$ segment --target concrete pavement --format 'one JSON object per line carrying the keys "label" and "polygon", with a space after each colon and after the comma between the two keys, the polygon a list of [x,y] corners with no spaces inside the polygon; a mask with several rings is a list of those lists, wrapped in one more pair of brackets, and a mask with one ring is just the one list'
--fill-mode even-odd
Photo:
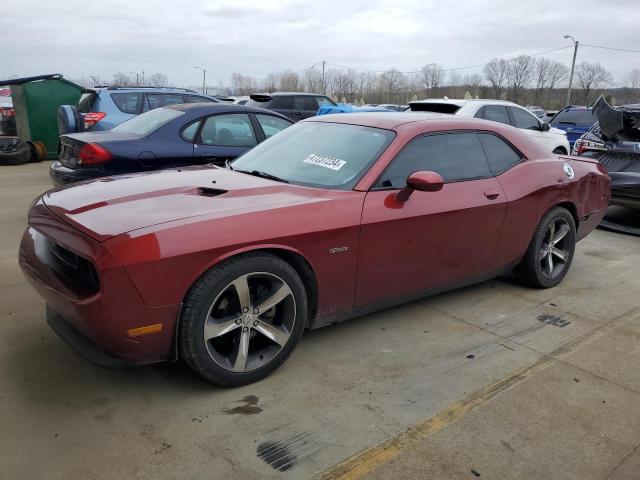
{"label": "concrete pavement", "polygon": [[44,304],[24,280],[17,265],[17,249],[31,199],[49,187],[48,163],[0,168],[0,403],[0,478],[102,479],[333,478],[486,478],[639,479],[640,475],[640,239],[598,230],[578,245],[572,269],[561,286],[551,290],[534,290],[500,279],[413,303],[306,334],[289,361],[271,377],[257,384],[235,389],[220,389],[206,384],[183,365],[160,365],[124,370],[103,370],[79,358],[44,324]]}

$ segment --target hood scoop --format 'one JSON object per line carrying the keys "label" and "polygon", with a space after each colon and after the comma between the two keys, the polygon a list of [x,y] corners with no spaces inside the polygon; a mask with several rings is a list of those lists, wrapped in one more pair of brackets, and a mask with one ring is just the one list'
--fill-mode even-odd
{"label": "hood scoop", "polygon": [[199,187],[201,188],[197,188],[196,193],[197,195],[205,197],[214,197],[227,193],[227,190],[218,189],[207,187]]}

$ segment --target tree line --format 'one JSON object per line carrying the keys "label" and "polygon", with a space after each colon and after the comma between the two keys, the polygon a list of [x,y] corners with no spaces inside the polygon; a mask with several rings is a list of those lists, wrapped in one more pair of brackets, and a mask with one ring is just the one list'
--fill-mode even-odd
{"label": "tree line", "polygon": [[[565,64],[548,58],[520,55],[509,59],[495,58],[483,66],[482,73],[462,74],[457,70],[447,70],[437,63],[431,63],[414,72],[403,72],[393,69],[378,73],[348,69],[329,68],[323,75],[317,67],[298,73],[289,70],[282,72],[269,74],[261,80],[238,73],[232,75],[228,94],[245,95],[260,91],[273,92],[282,91],[328,93],[336,100],[342,100],[352,103],[406,103],[412,100],[432,97],[467,98],[491,98],[508,100],[525,105],[538,105],[551,109],[563,107],[565,103],[570,70]],[[573,85],[572,103],[589,105],[612,85],[613,79],[611,73],[600,64],[583,61],[575,66]],[[615,90],[622,98],[616,98],[620,102],[638,101],[640,87],[640,68],[635,68],[627,76],[624,88]]]}
{"label": "tree line", "polygon": [[[370,103],[389,103],[404,104],[413,100],[428,98],[489,98],[509,100],[524,105],[535,105],[550,109],[558,109],[565,105],[570,68],[563,63],[548,58],[521,55],[511,58],[495,58],[486,63],[479,73],[463,74],[457,69],[444,69],[439,63],[430,63],[413,72],[403,72],[393,68],[383,72],[365,71],[347,68],[328,68],[323,72],[318,66],[299,72],[289,70],[269,74],[260,79],[239,73],[233,73],[229,81],[215,86],[206,86],[204,92],[200,85],[189,86],[193,90],[214,95],[247,95],[258,92],[276,92],[280,91],[326,93],[335,100],[361,104]],[[624,87],[614,87],[611,73],[600,64],[583,61],[575,66],[572,94],[572,104],[591,105],[601,93],[615,95],[614,101],[619,104],[640,102],[640,68],[634,68],[625,76]],[[160,87],[172,85],[166,75],[160,72],[143,76],[118,72],[112,78],[82,77],[75,81],[86,87],[98,85],[115,85],[132,86],[138,84]]]}

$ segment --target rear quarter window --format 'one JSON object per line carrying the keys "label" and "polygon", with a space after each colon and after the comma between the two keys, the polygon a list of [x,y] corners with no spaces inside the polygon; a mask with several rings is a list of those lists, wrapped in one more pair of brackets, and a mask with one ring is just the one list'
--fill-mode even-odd
{"label": "rear quarter window", "polygon": [[111,93],[110,95],[116,106],[122,113],[136,114],[140,113],[141,109],[142,101],[142,93]]}
{"label": "rear quarter window", "polygon": [[522,161],[523,157],[519,152],[517,152],[503,140],[497,136],[489,133],[479,133],[478,137],[487,158],[492,174],[496,177]]}

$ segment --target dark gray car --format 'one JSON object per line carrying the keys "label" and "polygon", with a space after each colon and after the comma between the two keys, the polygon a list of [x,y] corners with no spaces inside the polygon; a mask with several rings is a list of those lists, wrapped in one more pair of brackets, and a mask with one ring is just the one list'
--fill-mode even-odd
{"label": "dark gray car", "polygon": [[319,108],[325,106],[334,106],[337,104],[325,95],[320,94],[293,92],[279,92],[277,93],[268,93],[252,94],[245,105],[248,106],[269,109],[285,116],[296,122],[303,119],[315,116]]}

